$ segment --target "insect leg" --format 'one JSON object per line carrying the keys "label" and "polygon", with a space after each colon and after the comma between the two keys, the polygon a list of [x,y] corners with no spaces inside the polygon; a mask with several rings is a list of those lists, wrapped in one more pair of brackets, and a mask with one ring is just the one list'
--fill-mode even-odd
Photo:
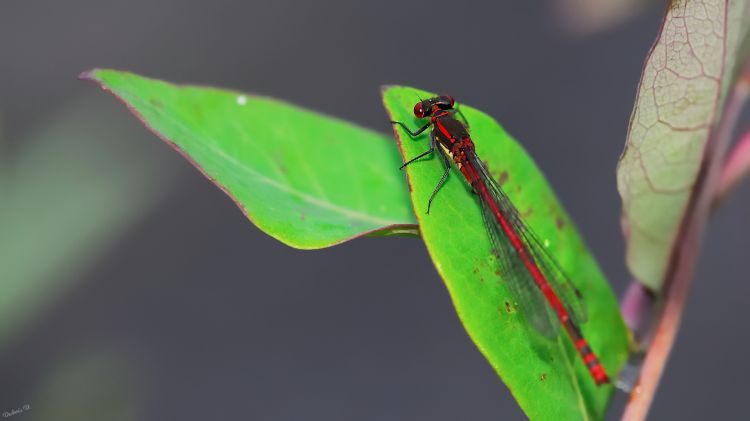
{"label": "insect leg", "polygon": [[401,169],[425,156],[432,154],[435,150],[436,144],[434,140],[434,134],[431,133],[430,148],[426,151],[411,159],[404,163],[400,168]]}
{"label": "insect leg", "polygon": [[[442,186],[446,180],[451,170],[451,165],[450,160],[446,154],[442,149],[438,148],[439,154],[442,159],[445,169],[441,178],[437,185],[433,191],[428,201],[427,215],[430,211],[431,204],[437,193]],[[436,143],[434,131],[431,135],[432,148],[434,148]]]}
{"label": "insect leg", "polygon": [[403,129],[409,133],[411,137],[416,137],[423,133],[426,129],[432,125],[432,122],[429,122],[420,128],[413,132],[403,123],[398,121],[391,121],[392,124],[396,124],[400,125]]}
{"label": "insect leg", "polygon": [[455,107],[453,111],[454,113],[459,115],[463,121],[464,125],[467,129],[470,127],[469,123],[465,116],[462,112],[458,106]]}

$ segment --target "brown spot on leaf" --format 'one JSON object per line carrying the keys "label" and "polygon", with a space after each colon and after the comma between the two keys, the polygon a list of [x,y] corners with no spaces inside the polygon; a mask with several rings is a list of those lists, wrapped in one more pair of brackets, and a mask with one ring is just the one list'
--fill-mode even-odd
{"label": "brown spot on leaf", "polygon": [[502,185],[508,181],[509,175],[507,171],[502,171],[497,178],[498,180],[499,185],[503,186]]}
{"label": "brown spot on leaf", "polygon": [[540,381],[546,381],[547,377],[547,373],[542,373],[539,378]]}
{"label": "brown spot on leaf", "polygon": [[562,218],[558,216],[555,220],[555,223],[558,229],[559,230],[560,230],[565,226],[565,222]]}
{"label": "brown spot on leaf", "polygon": [[512,306],[511,306],[510,302],[506,301],[505,300],[505,304],[506,312],[510,314],[511,313],[513,312]]}
{"label": "brown spot on leaf", "polygon": [[530,217],[533,213],[533,208],[528,208],[521,216],[525,218],[526,218]]}

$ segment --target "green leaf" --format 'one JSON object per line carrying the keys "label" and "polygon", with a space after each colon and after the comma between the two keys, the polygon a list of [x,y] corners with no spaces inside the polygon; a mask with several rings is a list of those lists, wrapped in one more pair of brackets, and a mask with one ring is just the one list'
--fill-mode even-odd
{"label": "green leaf", "polygon": [[[646,60],[630,124],[627,142],[617,170],[619,191],[623,201],[623,224],[627,245],[627,263],[634,276],[654,291],[660,291],[679,229],[696,189],[705,186],[699,180],[704,160],[723,154],[724,145],[709,142],[716,134],[729,90],[734,83],[738,70],[750,52],[747,47],[750,28],[750,6],[746,0],[708,1],[700,0],[672,1],[666,15],[661,32]],[[705,175],[713,169],[706,168]]]}
{"label": "green leaf", "polygon": [[[442,172],[442,166],[437,156],[410,165],[407,169],[413,201],[421,232],[430,254],[451,295],[456,310],[469,335],[509,388],[527,415],[535,420],[601,419],[612,390],[611,386],[597,387],[567,337],[562,335],[555,341],[542,338],[523,318],[522,311],[512,299],[492,257],[490,242],[484,227],[477,199],[455,168],[433,202],[430,215],[426,215],[427,201]],[[581,328],[610,375],[615,376],[627,358],[628,337],[615,298],[593,258],[541,173],[522,148],[490,117],[469,107],[459,105],[470,124],[470,131],[479,154],[502,184],[503,188],[541,240],[548,243],[550,251],[584,296],[589,319]],[[412,110],[419,97],[431,97],[430,93],[403,87],[389,87],[384,90],[384,102],[393,120],[402,121],[414,130],[426,122],[414,118]],[[415,141],[400,128],[397,132],[404,160],[411,158],[428,149],[428,133]]]}
{"label": "green leaf", "polygon": [[391,139],[375,132],[272,99],[214,88],[176,85],[123,72],[108,70],[96,70],[83,74],[83,78],[99,82],[104,89],[112,92],[159,137],[174,147],[232,198],[252,222],[271,236],[293,247],[308,249],[326,247],[363,235],[416,234],[416,229],[403,176],[396,170],[401,162]]}
{"label": "green leaf", "polygon": [[143,133],[130,125],[127,118],[102,105],[104,98],[95,97],[66,104],[48,119],[37,119],[33,133],[16,140],[19,147],[14,153],[0,154],[0,233],[0,286],[0,347],[8,346],[14,337],[38,319],[68,291],[87,269],[136,221],[161,201],[172,185],[172,168],[149,153],[145,142],[132,141],[144,138]]}

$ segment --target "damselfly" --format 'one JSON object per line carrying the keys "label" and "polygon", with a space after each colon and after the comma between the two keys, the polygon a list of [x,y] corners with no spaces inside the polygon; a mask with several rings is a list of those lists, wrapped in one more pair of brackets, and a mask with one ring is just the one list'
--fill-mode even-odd
{"label": "damselfly", "polygon": [[399,125],[413,137],[417,137],[431,127],[429,150],[403,163],[403,168],[436,151],[442,160],[445,169],[428,202],[428,215],[433,200],[450,173],[452,160],[478,197],[485,225],[502,275],[528,321],[544,336],[550,338],[557,337],[559,324],[563,326],[597,385],[609,382],[606,372],[584,337],[579,327],[586,319],[581,294],[564,273],[531,229],[526,225],[518,211],[493,177],[484,163],[477,155],[466,124],[456,119],[457,114],[466,122],[451,96],[439,96],[418,102],[414,108],[414,114],[418,119],[429,118],[429,122],[415,131],[410,130],[403,122],[391,121]]}

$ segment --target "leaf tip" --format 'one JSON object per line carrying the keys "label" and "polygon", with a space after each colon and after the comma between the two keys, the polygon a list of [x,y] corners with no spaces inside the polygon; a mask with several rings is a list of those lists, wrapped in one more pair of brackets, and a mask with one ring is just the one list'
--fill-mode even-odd
{"label": "leaf tip", "polygon": [[96,68],[92,68],[94,69],[87,70],[80,73],[77,78],[80,80],[93,81],[97,81],[100,79],[97,77],[97,73],[102,69]]}
{"label": "leaf tip", "polygon": [[380,90],[382,95],[385,95],[389,90],[402,87],[400,85],[392,84],[385,84],[380,86]]}

